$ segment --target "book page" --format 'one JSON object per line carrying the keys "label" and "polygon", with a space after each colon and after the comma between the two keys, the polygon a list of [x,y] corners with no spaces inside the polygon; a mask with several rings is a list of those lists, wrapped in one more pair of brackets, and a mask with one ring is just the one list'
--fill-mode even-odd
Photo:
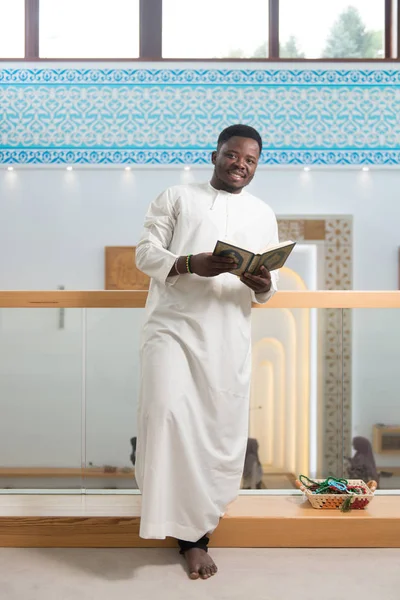
{"label": "book page", "polygon": [[276,249],[272,249],[266,252],[262,255],[260,260],[259,267],[264,266],[270,271],[282,268],[293,249],[296,244],[293,242],[280,247]]}
{"label": "book page", "polygon": [[259,264],[261,260],[262,257],[259,255],[255,255],[253,259],[251,261],[247,269],[248,272],[252,274],[256,274],[259,270]]}

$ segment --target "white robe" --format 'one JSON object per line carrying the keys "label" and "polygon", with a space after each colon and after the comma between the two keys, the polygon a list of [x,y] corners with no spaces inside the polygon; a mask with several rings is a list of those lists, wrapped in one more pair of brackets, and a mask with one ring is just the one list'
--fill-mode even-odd
{"label": "white robe", "polygon": [[193,542],[215,529],[228,504],[235,499],[240,487],[248,433],[248,418],[251,364],[251,301],[265,303],[276,290],[276,276],[274,272],[271,292],[257,296],[234,275],[227,273],[211,278],[203,278],[196,275],[168,276],[177,256],[213,251],[218,238],[257,253],[278,242],[277,223],[273,211],[263,202],[244,190],[239,194],[217,191],[209,183],[170,187],[152,203],[147,214],[144,231],[136,251],[136,266],[152,278],[147,304],[147,320],[143,330],[141,353],[141,386],[139,402],[136,479],[142,494],[141,537],[160,539],[172,537]]}

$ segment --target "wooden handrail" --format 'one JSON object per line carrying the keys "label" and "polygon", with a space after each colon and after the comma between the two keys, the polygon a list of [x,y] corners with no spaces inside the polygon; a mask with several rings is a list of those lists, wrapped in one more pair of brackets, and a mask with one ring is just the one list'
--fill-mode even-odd
{"label": "wooden handrail", "polygon": [[[0,308],[144,308],[147,297],[147,291],[100,291],[0,291]],[[400,291],[280,291],[265,305],[254,305],[255,308],[392,308],[400,308]]]}

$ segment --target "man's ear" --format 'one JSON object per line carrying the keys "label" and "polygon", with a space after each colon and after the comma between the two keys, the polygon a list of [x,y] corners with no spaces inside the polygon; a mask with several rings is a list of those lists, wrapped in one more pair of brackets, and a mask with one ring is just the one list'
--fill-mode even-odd
{"label": "man's ear", "polygon": [[218,152],[214,151],[212,153],[211,159],[212,157],[212,164],[215,165],[216,163],[217,153]]}

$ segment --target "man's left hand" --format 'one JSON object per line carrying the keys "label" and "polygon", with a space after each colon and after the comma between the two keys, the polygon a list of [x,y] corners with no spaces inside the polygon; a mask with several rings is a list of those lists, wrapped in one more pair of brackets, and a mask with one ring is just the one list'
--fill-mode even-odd
{"label": "man's left hand", "polygon": [[257,294],[269,292],[271,288],[271,276],[270,271],[263,266],[262,265],[259,275],[256,276],[249,273],[244,273],[240,279],[240,280]]}

